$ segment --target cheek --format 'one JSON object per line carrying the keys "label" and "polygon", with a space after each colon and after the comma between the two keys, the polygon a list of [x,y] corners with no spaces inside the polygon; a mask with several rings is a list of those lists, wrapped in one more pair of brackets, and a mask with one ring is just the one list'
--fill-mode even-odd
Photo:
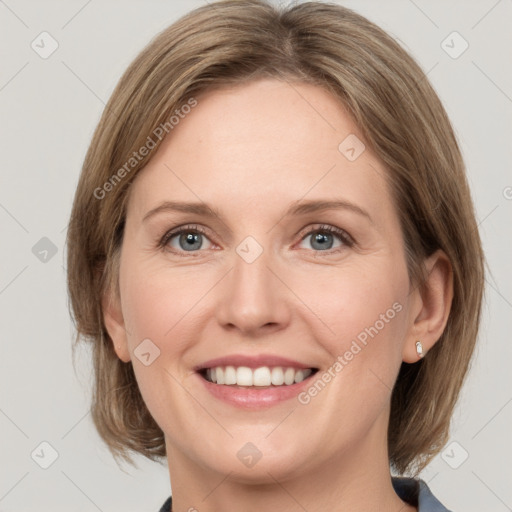
{"label": "cheek", "polygon": [[320,326],[316,333],[322,335],[319,339],[333,356],[342,353],[349,348],[351,340],[357,340],[370,346],[370,340],[379,339],[379,343],[375,343],[375,350],[401,349],[400,342],[403,337],[406,324],[405,303],[408,287],[408,280],[406,270],[385,268],[374,261],[364,266],[339,269],[332,268],[332,272],[316,275],[314,279],[309,278],[296,286],[298,296],[307,297],[306,302],[309,308],[311,321],[316,317],[315,323]]}
{"label": "cheek", "polygon": [[374,262],[363,271],[354,268],[345,272],[333,273],[326,279],[315,280],[315,286],[309,286],[307,294],[305,288],[298,292],[311,299],[311,310],[318,314],[318,318],[309,312],[309,325],[316,324],[316,340],[330,355],[331,360],[299,399],[309,413],[319,421],[335,440],[354,439],[363,436],[387,406],[401,363],[402,344],[407,323],[406,304],[408,281],[406,272],[389,270],[385,272]]}
{"label": "cheek", "polygon": [[[130,269],[121,276],[121,292],[123,299],[123,312],[127,324],[128,340],[135,376],[142,396],[150,413],[164,432],[182,431],[189,427],[186,418],[197,416],[197,411],[193,409],[193,404],[180,382],[187,376],[189,370],[182,364],[192,335],[187,331],[193,327],[192,318],[200,314],[201,308],[200,298],[206,294],[210,286],[202,278],[201,283],[192,271],[181,269],[173,271],[144,262],[130,261],[127,257],[125,269]],[[144,345],[152,362],[146,366],[139,356]],[[169,415],[169,404],[173,404],[172,410],[180,411],[180,415]]]}
{"label": "cheek", "polygon": [[[316,341],[329,353],[331,360],[328,371],[317,377],[328,383],[324,389],[320,383],[317,387],[326,401],[344,405],[345,413],[351,412],[350,416],[364,423],[371,420],[387,403],[401,364],[403,344],[407,327],[407,308],[408,278],[405,266],[386,264],[373,258],[367,265],[344,269],[314,280],[314,286],[310,284],[298,291],[298,295],[308,297],[308,305],[317,316],[309,313],[309,325],[316,324]],[[323,399],[317,401],[314,397],[318,391],[314,389],[304,397],[304,403],[314,399],[319,406]],[[361,414],[363,406],[366,414]]]}
{"label": "cheek", "polygon": [[131,348],[134,348],[133,344],[145,338],[151,338],[159,347],[174,351],[180,351],[180,337],[178,333],[186,327],[188,317],[200,315],[201,307],[201,300],[207,293],[211,285],[205,281],[205,275],[200,276],[192,269],[176,269],[172,271],[168,268],[156,268],[149,265],[132,266],[133,271],[126,275],[124,282],[124,293],[123,310],[130,328]]}

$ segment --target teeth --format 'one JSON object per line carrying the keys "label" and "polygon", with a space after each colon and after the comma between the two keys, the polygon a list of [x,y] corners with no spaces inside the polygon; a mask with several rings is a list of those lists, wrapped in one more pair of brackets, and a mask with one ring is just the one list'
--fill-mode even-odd
{"label": "teeth", "polygon": [[236,371],[236,383],[237,385],[246,386],[252,386],[253,384],[253,372],[250,368],[246,367],[238,367]]}
{"label": "teeth", "polygon": [[274,385],[282,385],[284,382],[284,374],[282,368],[276,367],[272,369],[271,376],[271,383]]}
{"label": "teeth", "polygon": [[295,373],[294,382],[297,383],[298,383],[304,380],[304,371],[302,370],[300,370]]}
{"label": "teeth", "polygon": [[271,370],[267,367],[256,368],[253,372],[253,382],[254,386],[271,386]]}
{"label": "teeth", "polygon": [[232,366],[228,366],[225,368],[224,375],[224,384],[228,385],[232,385],[236,384],[237,380],[237,374],[236,369]]}
{"label": "teeth", "polygon": [[312,374],[313,369],[301,369],[277,367],[261,367],[254,369],[247,367],[241,367],[228,366],[211,368],[206,370],[206,379],[214,383],[224,385],[234,385],[252,387],[260,387],[288,385],[301,382]]}
{"label": "teeth", "polygon": [[294,383],[295,381],[295,370],[292,368],[287,368],[285,372],[284,373],[284,382],[286,385],[290,385]]}

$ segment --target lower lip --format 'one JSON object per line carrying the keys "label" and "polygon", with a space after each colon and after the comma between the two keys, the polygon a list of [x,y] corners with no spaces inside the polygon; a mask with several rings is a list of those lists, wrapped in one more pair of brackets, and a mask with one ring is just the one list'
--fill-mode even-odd
{"label": "lower lip", "polygon": [[296,397],[302,390],[311,384],[311,380],[317,372],[316,372],[301,382],[290,385],[275,386],[258,388],[258,387],[245,388],[228,385],[218,385],[207,380],[197,373],[198,377],[209,392],[215,397],[234,406],[247,409],[258,409],[267,408],[271,406]]}

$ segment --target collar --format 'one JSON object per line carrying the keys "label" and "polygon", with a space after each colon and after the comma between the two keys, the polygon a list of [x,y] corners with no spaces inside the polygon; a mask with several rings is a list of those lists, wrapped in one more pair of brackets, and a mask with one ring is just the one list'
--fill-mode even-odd
{"label": "collar", "polygon": [[414,506],[418,507],[418,512],[450,512],[445,506],[440,503],[423,480],[406,477],[392,477],[392,483],[395,491],[402,500]]}

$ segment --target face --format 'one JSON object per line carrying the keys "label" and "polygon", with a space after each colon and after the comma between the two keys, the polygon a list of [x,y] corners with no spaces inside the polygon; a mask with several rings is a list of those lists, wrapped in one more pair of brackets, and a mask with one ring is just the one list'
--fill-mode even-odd
{"label": "face", "polygon": [[177,124],[135,181],[129,198],[120,266],[120,300],[118,313],[108,321],[120,359],[132,362],[140,390],[151,414],[164,432],[169,458],[185,459],[197,468],[231,474],[241,481],[267,481],[269,473],[282,480],[342,460],[354,460],[367,449],[374,452],[385,444],[390,396],[410,336],[415,296],[411,293],[399,220],[385,180],[385,169],[364,144],[363,138],[340,103],[321,88],[272,80],[260,80],[229,89],[211,91],[196,98],[197,106]]}

